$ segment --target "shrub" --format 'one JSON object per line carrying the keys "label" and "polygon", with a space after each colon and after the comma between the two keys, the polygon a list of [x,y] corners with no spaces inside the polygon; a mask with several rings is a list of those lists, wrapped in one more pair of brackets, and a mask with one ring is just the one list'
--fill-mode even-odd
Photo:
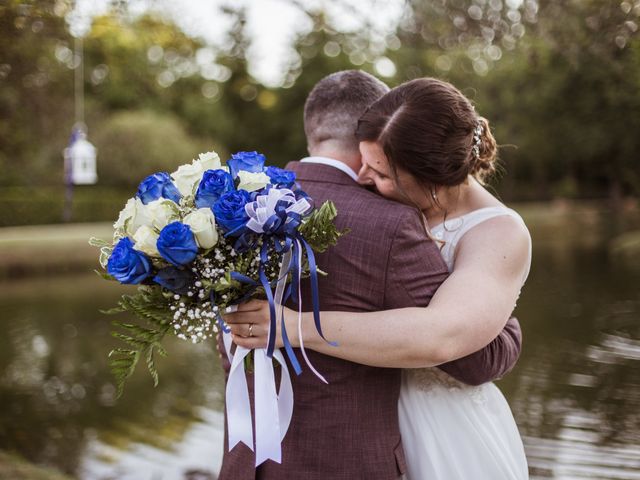
{"label": "shrub", "polygon": [[211,144],[189,135],[178,117],[164,113],[143,110],[117,113],[108,118],[103,125],[93,131],[93,141],[98,150],[98,178],[101,185],[113,187],[136,187],[141,180],[148,175],[160,171],[172,172],[181,164],[188,162],[199,153],[213,148]]}

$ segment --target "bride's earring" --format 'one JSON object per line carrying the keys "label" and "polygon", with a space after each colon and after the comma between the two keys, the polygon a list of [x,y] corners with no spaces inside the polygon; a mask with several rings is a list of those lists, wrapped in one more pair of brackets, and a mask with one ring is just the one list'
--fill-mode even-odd
{"label": "bride's earring", "polygon": [[438,204],[438,200],[437,195],[435,188],[433,189],[431,189],[431,196],[435,204]]}

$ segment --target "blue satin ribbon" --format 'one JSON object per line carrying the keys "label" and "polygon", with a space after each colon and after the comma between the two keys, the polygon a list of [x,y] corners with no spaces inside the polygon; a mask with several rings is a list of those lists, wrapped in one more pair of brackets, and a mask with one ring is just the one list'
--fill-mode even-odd
{"label": "blue satin ribbon", "polygon": [[[231,278],[252,287],[242,300],[252,295],[258,286],[262,286],[269,304],[270,318],[270,328],[266,351],[267,357],[272,358],[275,348],[277,325],[277,315],[272,288],[272,283],[276,285],[278,280],[269,283],[265,270],[268,260],[269,248],[272,244],[276,254],[283,257],[285,253],[291,250],[292,258],[290,265],[283,277],[287,276],[292,270],[297,274],[302,270],[298,262],[298,257],[302,258],[301,252],[306,254],[310,272],[314,322],[316,329],[323,340],[335,347],[337,343],[328,341],[323,334],[320,321],[319,300],[319,293],[316,262],[312,248],[298,231],[302,221],[302,215],[286,211],[290,203],[281,199],[275,206],[275,213],[267,219],[262,227],[264,233],[256,235],[256,233],[243,227],[239,227],[229,232],[224,236],[238,235],[234,247],[235,251],[242,252],[255,247],[258,235],[262,236],[263,242],[260,251],[259,282],[237,272],[231,272]],[[283,342],[286,353],[295,372],[299,375],[302,371],[300,364],[296,356],[286,331],[283,306],[280,320]],[[290,297],[297,304],[300,282],[299,274],[288,287],[282,302],[284,304]],[[294,192],[296,199],[303,198],[312,201],[304,191],[298,190]],[[303,246],[303,251],[299,252],[299,245]]]}
{"label": "blue satin ribbon", "polygon": [[[226,325],[224,322],[222,317],[219,311],[217,312],[216,313],[216,320],[219,327],[223,333],[230,333],[231,331]],[[210,293],[210,300],[212,308],[215,304],[215,292],[212,290]]]}
{"label": "blue satin ribbon", "polygon": [[288,285],[283,297],[281,309],[281,332],[283,340],[285,351],[296,374],[299,375],[303,372],[300,364],[294,351],[287,334],[284,315],[284,305],[289,298],[291,291],[291,285]]}
{"label": "blue satin ribbon", "polygon": [[[292,290],[290,285],[288,285],[282,300],[282,308],[280,313],[281,317],[281,327],[283,342],[286,354],[290,361],[292,367],[298,376],[303,372],[299,361],[296,356],[291,343],[288,337],[284,320],[284,305],[288,300]],[[252,288],[239,300],[235,303],[239,304],[251,298],[257,287],[262,286],[267,290],[262,283],[258,283],[249,277],[238,272],[231,272],[231,278],[237,281],[251,286]],[[278,279],[272,281],[269,285],[270,288],[277,285],[278,281],[287,277],[292,269],[291,264],[285,273]],[[275,341],[275,330],[274,333],[274,343]]]}
{"label": "blue satin ribbon", "polygon": [[325,342],[332,346],[338,346],[337,342],[331,342],[326,339],[323,333],[320,320],[319,301],[319,292],[316,262],[313,250],[299,232],[296,232],[296,237],[304,247],[307,255],[307,260],[309,264],[311,283],[312,297],[314,321],[317,332]]}

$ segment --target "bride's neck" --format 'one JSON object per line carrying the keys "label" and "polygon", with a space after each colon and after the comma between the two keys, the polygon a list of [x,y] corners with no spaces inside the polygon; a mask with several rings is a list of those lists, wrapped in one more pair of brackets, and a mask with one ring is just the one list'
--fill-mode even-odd
{"label": "bride's neck", "polygon": [[451,187],[441,187],[435,190],[435,198],[427,208],[423,212],[428,222],[433,225],[443,222],[446,217],[450,218],[458,216],[472,210],[472,200],[477,181],[470,176],[465,182],[459,185]]}

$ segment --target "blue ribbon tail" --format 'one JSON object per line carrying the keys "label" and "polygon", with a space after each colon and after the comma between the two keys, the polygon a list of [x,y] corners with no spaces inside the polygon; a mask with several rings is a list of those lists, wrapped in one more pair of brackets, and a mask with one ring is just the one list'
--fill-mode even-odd
{"label": "blue ribbon tail", "polygon": [[300,240],[306,251],[308,260],[311,280],[312,298],[313,305],[314,323],[319,334],[330,346],[338,346],[337,342],[331,342],[326,339],[322,331],[320,320],[319,305],[319,292],[316,263],[313,251],[309,244],[304,239],[301,235],[298,235],[298,239]]}
{"label": "blue ribbon tail", "polygon": [[220,313],[216,313],[216,318],[218,325],[222,332],[227,334],[231,332],[231,331],[225,323]]}
{"label": "blue ribbon tail", "polygon": [[261,261],[259,271],[259,277],[269,304],[270,316],[270,327],[267,348],[267,357],[272,358],[275,349],[276,331],[277,326],[276,321],[276,317],[275,304],[270,283],[267,278],[264,270],[264,266],[267,261],[267,252],[268,244],[265,242],[262,246],[260,255],[261,257]]}
{"label": "blue ribbon tail", "polygon": [[300,364],[296,356],[287,334],[286,329],[284,315],[284,304],[290,295],[291,289],[289,285],[283,299],[283,303],[281,313],[281,330],[285,351],[290,362],[292,367],[297,375],[299,375],[303,372]]}
{"label": "blue ribbon tail", "polygon": [[[231,331],[225,323],[219,311],[217,312],[216,313],[216,320],[219,327],[223,333],[230,333]],[[214,307],[215,303],[215,292],[212,290],[210,293],[210,301],[212,308]]]}
{"label": "blue ribbon tail", "polygon": [[300,284],[298,258],[298,243],[294,242],[292,248],[293,249],[292,253],[291,270],[295,272],[295,276],[296,277],[292,276],[292,281],[290,285],[291,295],[291,299],[294,305],[298,306],[299,301],[299,292]]}
{"label": "blue ribbon tail", "polygon": [[253,286],[258,286],[258,283],[249,277],[234,271],[230,273],[230,276],[233,280]]}

